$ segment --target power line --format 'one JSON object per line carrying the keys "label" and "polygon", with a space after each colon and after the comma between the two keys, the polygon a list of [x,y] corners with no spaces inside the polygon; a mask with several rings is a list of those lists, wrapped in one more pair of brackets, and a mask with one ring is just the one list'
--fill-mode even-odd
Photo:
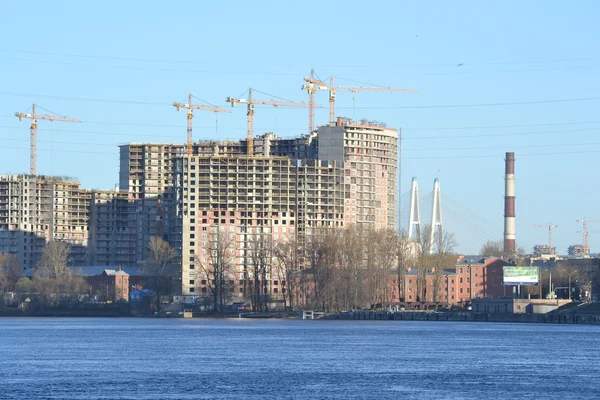
{"label": "power line", "polygon": [[[371,110],[400,109],[456,108],[473,107],[488,107],[503,106],[558,103],[569,102],[591,101],[600,100],[600,97],[584,97],[580,98],[557,99],[549,100],[541,100],[517,102],[480,103],[468,104],[427,105],[411,106],[380,106],[354,107],[337,107],[340,109],[352,110],[357,109]],[[65,100],[112,103],[121,104],[128,104],[161,106],[172,105],[165,102],[156,102],[129,100],[112,99],[92,98],[67,96],[45,95],[27,93],[11,92],[0,92],[1,95],[24,97],[38,97]]]}
{"label": "power line", "polygon": [[412,131],[425,131],[448,130],[455,130],[486,129],[503,129],[507,128],[528,127],[553,126],[569,125],[586,124],[591,124],[600,123],[600,121],[583,121],[579,122],[568,122],[552,123],[534,124],[512,125],[479,126],[453,127],[445,127],[423,128],[402,128],[403,131],[407,130]]}
{"label": "power line", "polygon": [[[504,144],[501,146],[492,146],[470,147],[458,147],[424,148],[408,149],[404,149],[404,151],[451,151],[456,150],[460,151],[465,150],[490,150],[506,148],[508,144]],[[600,145],[600,142],[590,142],[586,143],[572,143],[550,144],[539,144],[531,145],[509,146],[512,148],[538,148],[571,146],[596,145]]]}
{"label": "power line", "polygon": [[361,109],[367,110],[388,109],[417,109],[440,108],[453,108],[476,107],[485,107],[506,106],[519,105],[542,104],[547,104],[567,102],[592,101],[600,100],[600,97],[584,97],[580,98],[559,99],[547,100],[541,100],[517,102],[480,103],[468,104],[440,105],[431,105],[409,106],[394,106],[350,107],[337,107],[337,109],[344,109],[348,110]]}
{"label": "power line", "polygon": [[[451,159],[455,160],[464,159],[492,158],[501,158],[505,155],[475,155],[473,156],[444,156],[436,157],[438,156],[428,157],[404,157],[403,160],[421,160],[444,159]],[[536,156],[559,155],[585,154],[600,153],[600,150],[591,150],[589,151],[582,151],[562,152],[540,153],[520,153],[518,157]]]}

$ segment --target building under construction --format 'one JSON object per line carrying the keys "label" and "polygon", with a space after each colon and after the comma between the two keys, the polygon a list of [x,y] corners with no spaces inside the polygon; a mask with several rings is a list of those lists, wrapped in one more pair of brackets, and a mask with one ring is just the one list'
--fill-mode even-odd
{"label": "building under construction", "polygon": [[181,254],[182,294],[199,294],[208,292],[206,276],[202,279],[200,270],[210,261],[208,255],[214,229],[224,231],[235,245],[230,255],[235,265],[237,293],[244,294],[244,284],[249,262],[249,244],[257,233],[269,235],[273,242],[295,238],[300,248],[313,229],[354,225],[360,228],[395,229],[397,144],[398,134],[396,130],[364,120],[358,123],[339,117],[335,124],[321,127],[312,134],[284,140],[271,132],[253,139],[253,156],[248,156],[248,140],[193,143],[191,156],[186,156],[184,146],[152,143],[121,145],[120,189],[129,193],[130,200],[138,203],[136,233],[139,263],[145,259],[145,248],[151,236],[158,235],[168,240]]}
{"label": "building under construction", "polygon": [[[282,138],[268,132],[250,141],[205,141],[193,144],[190,156],[182,144],[136,143],[120,145],[119,187],[114,190],[83,190],[74,179],[29,175],[0,175],[0,251],[16,254],[25,268],[35,267],[45,244],[53,240],[62,241],[72,246],[71,262],[75,265],[145,265],[148,260],[148,242],[152,236],[159,236],[171,243],[181,257],[183,295],[207,293],[207,277],[200,272],[208,259],[211,232],[226,232],[235,245],[230,249],[234,271],[235,293],[244,295],[249,262],[249,244],[257,234],[267,235],[271,242],[296,240],[299,249],[303,249],[307,239],[314,230],[354,225],[359,228],[395,229],[395,220],[398,132],[377,123],[338,118],[335,123],[320,127],[311,134],[290,138]],[[273,293],[277,293],[277,277],[268,275]],[[253,155],[249,155],[248,143],[252,143]]]}
{"label": "building under construction", "polygon": [[61,241],[72,245],[71,258],[73,263],[83,265],[89,262],[87,249],[88,241],[88,214],[91,195],[89,191],[80,189],[79,184],[75,179],[64,177],[54,177],[39,175],[0,175],[0,251],[16,255],[24,268],[31,268],[36,266],[46,243],[50,241]]}

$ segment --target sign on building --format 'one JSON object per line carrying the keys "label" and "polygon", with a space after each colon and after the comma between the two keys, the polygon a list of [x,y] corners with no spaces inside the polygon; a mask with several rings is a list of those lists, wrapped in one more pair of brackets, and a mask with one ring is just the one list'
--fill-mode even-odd
{"label": "sign on building", "polygon": [[503,285],[537,285],[539,282],[538,278],[539,274],[538,267],[532,266],[503,266]]}

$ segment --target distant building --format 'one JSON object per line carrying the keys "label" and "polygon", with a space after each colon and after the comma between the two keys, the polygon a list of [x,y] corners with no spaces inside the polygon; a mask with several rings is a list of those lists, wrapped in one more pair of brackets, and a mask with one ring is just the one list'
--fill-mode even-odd
{"label": "distant building", "polygon": [[105,301],[117,302],[122,300],[129,301],[129,276],[120,266],[118,270],[109,269],[105,269],[98,275],[86,276],[86,280],[90,287],[90,291],[91,295],[98,295]]}
{"label": "distant building", "polygon": [[[510,262],[494,257],[479,259],[462,259],[452,268],[446,268],[440,273],[436,273],[435,268],[427,269],[425,276],[425,295],[423,299],[417,299],[418,287],[417,269],[412,268],[405,274],[404,293],[400,294],[396,300],[400,302],[410,303],[418,301],[422,303],[435,303],[451,305],[468,303],[476,298],[496,298],[513,295],[513,286],[507,286],[503,284],[503,266],[514,265]],[[391,289],[396,285],[396,277],[394,277]],[[393,294],[398,295],[397,291]]]}
{"label": "distant building", "polygon": [[89,191],[80,189],[79,182],[72,178],[22,174],[20,175],[0,175],[0,251],[16,255],[23,267],[29,269],[36,266],[41,256],[44,246],[50,241],[59,241],[71,245],[71,261],[76,264],[85,264],[89,262],[88,245],[88,213],[91,195]]}
{"label": "distant building", "polygon": [[571,258],[584,258],[586,255],[586,250],[584,246],[579,244],[575,244],[568,247],[568,256]]}
{"label": "distant building", "polygon": [[547,245],[535,245],[533,249],[534,256],[538,257],[551,256],[557,255],[556,254],[556,247],[552,247],[552,248]]}

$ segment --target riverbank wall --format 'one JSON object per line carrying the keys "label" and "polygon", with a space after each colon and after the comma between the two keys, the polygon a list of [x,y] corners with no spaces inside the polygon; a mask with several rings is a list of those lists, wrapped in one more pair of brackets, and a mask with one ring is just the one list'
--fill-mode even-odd
{"label": "riverbank wall", "polygon": [[511,314],[489,313],[457,312],[450,312],[446,313],[438,312],[343,312],[339,314],[339,320],[385,320],[408,321],[437,321],[460,322],[498,322],[521,323],[544,323],[567,324],[596,324],[600,325],[600,314]]}

